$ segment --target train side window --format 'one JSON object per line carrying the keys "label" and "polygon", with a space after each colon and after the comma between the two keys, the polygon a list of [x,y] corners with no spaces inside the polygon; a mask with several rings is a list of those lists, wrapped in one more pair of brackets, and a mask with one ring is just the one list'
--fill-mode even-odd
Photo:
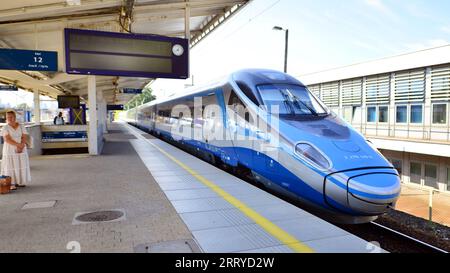
{"label": "train side window", "polygon": [[[236,95],[234,91],[232,91],[230,95],[229,102],[228,100],[228,105],[230,106],[233,111],[237,112],[241,112],[245,107],[245,106],[238,96]],[[240,114],[242,113],[237,113]]]}
{"label": "train side window", "polygon": [[253,119],[245,105],[241,100],[235,93],[236,92],[232,91],[229,99],[228,104],[233,111],[235,112],[242,118],[247,122],[253,122]]}

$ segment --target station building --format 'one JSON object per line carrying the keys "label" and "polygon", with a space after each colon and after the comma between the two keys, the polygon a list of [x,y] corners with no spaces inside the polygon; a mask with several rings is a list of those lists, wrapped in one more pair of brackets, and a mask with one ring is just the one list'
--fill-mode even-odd
{"label": "station building", "polygon": [[450,116],[449,112],[450,104],[450,45],[439,47],[381,59],[298,76],[301,81],[333,111],[342,117],[376,146],[380,151],[397,169],[404,183],[416,184],[422,187],[431,187],[441,191],[450,191]]}
{"label": "station building", "polygon": [[[97,72],[87,71],[69,71],[70,58],[81,59],[76,51],[70,51],[69,40],[66,30],[108,32],[110,36],[119,37],[119,33],[137,36],[165,37],[169,39],[182,38],[187,39],[189,48],[193,48],[248,4],[250,0],[202,0],[198,1],[178,0],[169,1],[99,0],[86,1],[72,0],[61,1],[47,0],[18,0],[16,1],[2,1],[0,8],[0,53],[5,53],[0,56],[0,86],[11,86],[34,93],[32,118],[32,122],[27,123],[28,131],[34,140],[34,148],[29,151],[30,156],[42,155],[46,150],[65,149],[88,149],[90,155],[98,155],[102,153],[104,141],[102,136],[107,133],[108,106],[122,106],[131,100],[136,94],[124,92],[124,89],[142,89],[157,77],[129,74],[137,69],[123,68],[133,62],[117,61],[112,63],[105,51],[111,50],[114,56],[134,58],[138,55],[132,53],[130,48],[122,45],[121,51],[115,51],[105,46],[117,44],[103,40],[103,44],[86,51],[85,59],[96,67]],[[52,120],[57,113],[46,113],[42,107],[45,96],[56,100],[60,96],[74,96],[79,98],[83,111],[84,121],[79,124],[72,122],[63,126],[53,126]],[[164,61],[151,65],[142,66],[154,74],[161,69],[172,69],[175,65],[168,68],[158,64],[168,64]],[[55,69],[29,69],[28,62],[35,66],[38,61],[46,65],[55,66]],[[19,50],[13,60],[7,62],[1,56],[6,56],[5,50]],[[43,57],[29,58],[25,54],[36,54],[51,53],[52,58]],[[108,63],[100,65],[99,61],[91,61],[88,56],[98,56]],[[0,109],[0,129],[5,121],[3,116],[7,109]],[[108,68],[121,73],[97,73]],[[5,67],[5,63],[18,68]],[[0,158],[2,145],[0,140]],[[167,60],[167,55],[160,58]],[[147,60],[153,59],[147,55]],[[169,49],[167,54],[172,55]]]}

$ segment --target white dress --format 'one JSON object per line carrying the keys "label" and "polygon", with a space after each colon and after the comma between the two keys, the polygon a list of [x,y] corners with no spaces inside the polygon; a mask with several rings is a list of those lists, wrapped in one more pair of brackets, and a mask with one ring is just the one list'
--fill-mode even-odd
{"label": "white dress", "polygon": [[[1,168],[1,175],[10,176],[12,180],[12,184],[20,185],[24,185],[31,181],[30,169],[28,153],[27,152],[27,148],[23,149],[22,153],[17,153],[14,145],[9,144],[4,140]],[[24,126],[20,125],[15,129],[7,124],[1,129],[1,134],[5,140],[5,135],[9,135],[16,142],[20,143],[21,141],[22,134],[28,134]]]}

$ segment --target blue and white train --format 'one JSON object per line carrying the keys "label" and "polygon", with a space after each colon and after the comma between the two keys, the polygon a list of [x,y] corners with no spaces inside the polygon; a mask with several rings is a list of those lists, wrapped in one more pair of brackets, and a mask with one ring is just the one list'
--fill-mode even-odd
{"label": "blue and white train", "polygon": [[[370,221],[394,206],[400,192],[400,181],[398,173],[390,163],[357,131],[331,111],[298,80],[286,74],[271,70],[249,69],[236,72],[221,80],[204,87],[191,89],[179,95],[151,102],[127,112],[128,121],[155,134],[176,142],[204,158],[216,163],[221,163],[231,167],[248,170],[258,182],[273,190],[303,203],[336,222],[353,223],[362,223]],[[195,105],[201,100],[202,106]]]}

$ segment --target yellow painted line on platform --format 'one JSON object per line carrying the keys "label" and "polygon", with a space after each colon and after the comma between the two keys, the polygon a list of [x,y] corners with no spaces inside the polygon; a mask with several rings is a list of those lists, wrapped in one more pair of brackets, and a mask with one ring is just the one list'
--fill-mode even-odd
{"label": "yellow painted line on platform", "polygon": [[42,155],[30,157],[30,159],[35,160],[56,159],[72,159],[87,158],[91,156],[88,154],[68,154],[66,155]]}
{"label": "yellow painted line on platform", "polygon": [[158,146],[145,139],[144,139],[163,154],[189,173],[202,183],[207,186],[232,205],[238,209],[262,228],[271,235],[290,248],[294,251],[300,253],[312,253],[315,251],[305,244],[301,242],[296,238],[282,229],[278,226],[233,196],[206,178],[197,173],[188,166],[174,157]]}

